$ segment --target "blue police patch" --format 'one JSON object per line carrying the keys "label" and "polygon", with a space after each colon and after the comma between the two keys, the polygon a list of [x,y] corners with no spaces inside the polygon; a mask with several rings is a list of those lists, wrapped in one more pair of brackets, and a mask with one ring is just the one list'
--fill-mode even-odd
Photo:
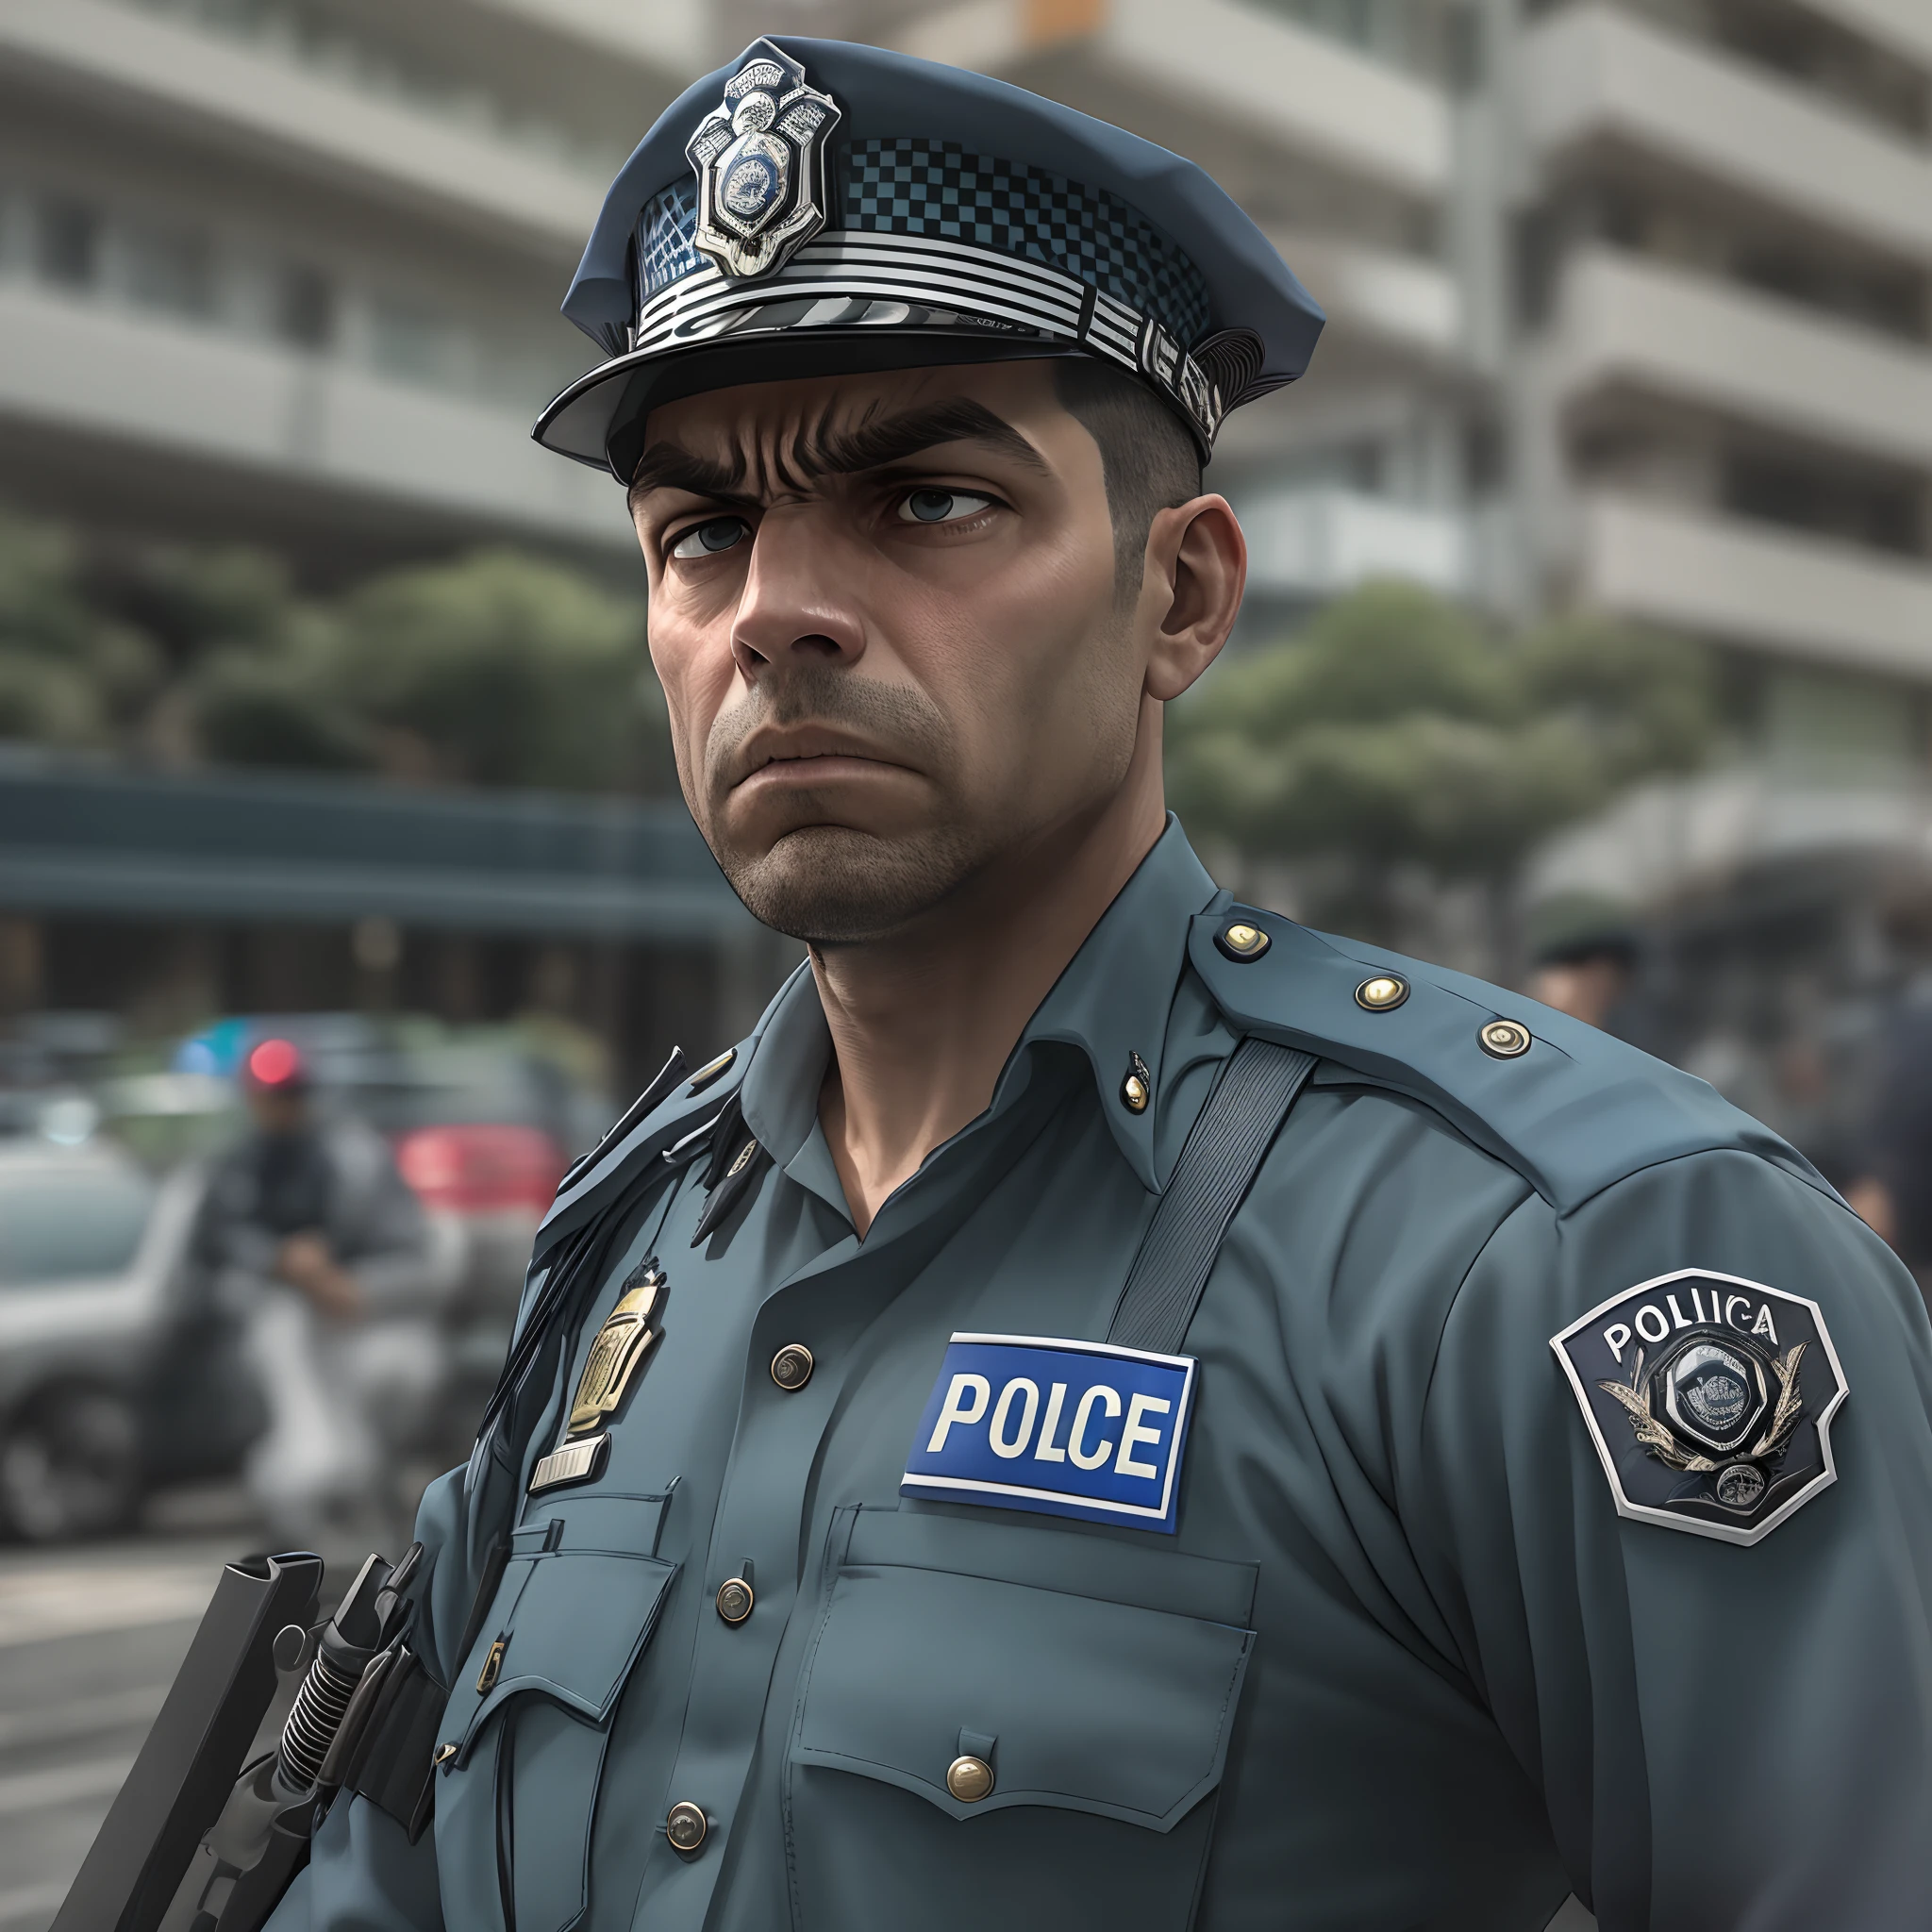
{"label": "blue police patch", "polygon": [[1176,1526],[1178,1481],[1194,1379],[1194,1360],[1095,1342],[1015,1336],[957,1333],[952,1338],[911,1449],[901,1492],[1173,1532]]}

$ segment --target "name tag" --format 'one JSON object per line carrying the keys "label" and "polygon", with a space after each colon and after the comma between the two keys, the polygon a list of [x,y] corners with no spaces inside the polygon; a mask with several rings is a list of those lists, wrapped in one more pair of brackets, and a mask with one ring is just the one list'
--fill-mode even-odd
{"label": "name tag", "polygon": [[1093,1342],[1012,1336],[955,1333],[915,1436],[901,1492],[1172,1532],[1175,1531],[1179,1476],[1194,1378],[1194,1360]]}

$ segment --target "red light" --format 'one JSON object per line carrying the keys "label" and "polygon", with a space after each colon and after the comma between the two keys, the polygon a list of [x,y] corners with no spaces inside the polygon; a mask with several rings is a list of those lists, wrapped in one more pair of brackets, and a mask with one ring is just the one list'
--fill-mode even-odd
{"label": "red light", "polygon": [[405,1179],[426,1205],[468,1212],[521,1208],[541,1213],[549,1208],[567,1162],[549,1137],[535,1128],[507,1124],[458,1124],[416,1129],[403,1136],[396,1148],[397,1164]]}
{"label": "red light", "polygon": [[260,1042],[252,1049],[247,1059],[248,1072],[256,1081],[265,1087],[280,1086],[299,1076],[302,1071],[302,1057],[293,1043],[284,1039],[273,1038]]}

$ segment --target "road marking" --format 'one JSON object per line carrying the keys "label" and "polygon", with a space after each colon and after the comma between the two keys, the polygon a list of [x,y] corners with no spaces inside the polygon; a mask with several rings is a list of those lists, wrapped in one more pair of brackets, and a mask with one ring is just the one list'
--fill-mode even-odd
{"label": "road marking", "polygon": [[131,1755],[120,1754],[113,1757],[90,1759],[31,1773],[0,1777],[0,1816],[10,1816],[61,1806],[85,1798],[108,1797],[118,1791],[133,1761]]}
{"label": "road marking", "polygon": [[152,1684],[111,1694],[72,1699],[25,1710],[0,1712],[0,1751],[27,1744],[58,1741],[100,1731],[150,1723],[161,1707],[169,1688],[168,1684]]}
{"label": "road marking", "polygon": [[55,1910],[64,1901],[68,1889],[67,1883],[55,1881],[0,1890],[0,1925],[10,1924],[29,1917],[42,1918]]}
{"label": "road marking", "polygon": [[198,1564],[119,1569],[75,1567],[25,1572],[0,1576],[0,1648],[65,1636],[199,1619],[213,1594],[219,1573]]}

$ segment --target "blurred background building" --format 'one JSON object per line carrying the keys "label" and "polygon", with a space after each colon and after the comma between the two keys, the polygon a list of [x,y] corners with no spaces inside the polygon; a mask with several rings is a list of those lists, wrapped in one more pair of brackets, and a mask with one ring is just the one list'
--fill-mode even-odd
{"label": "blurred background building", "polygon": [[556,306],[616,162],[711,52],[696,0],[354,3],[319,0],[10,0],[0,15],[0,402],[6,431],[0,483],[15,500],[98,525],[273,545],[325,578],[494,538],[537,543],[584,558],[622,557],[631,542],[622,505],[588,473],[548,460],[527,441],[531,401],[559,388],[589,361]]}

